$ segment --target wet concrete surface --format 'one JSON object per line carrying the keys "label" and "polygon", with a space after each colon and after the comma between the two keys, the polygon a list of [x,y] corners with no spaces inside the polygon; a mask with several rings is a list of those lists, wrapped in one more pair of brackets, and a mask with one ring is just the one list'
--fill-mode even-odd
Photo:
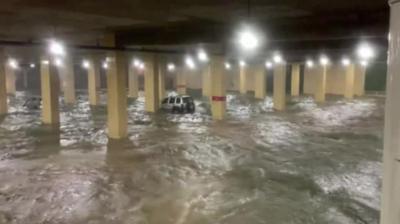
{"label": "wet concrete surface", "polygon": [[[80,93],[78,102],[72,106],[61,105],[61,131],[57,132],[40,124],[40,111],[30,111],[22,106],[29,93],[18,92],[17,97],[10,99],[10,114],[0,119],[0,223],[32,223],[107,224],[111,223],[132,224],[224,224],[262,223],[287,224],[323,223],[338,224],[378,223],[379,215],[384,97],[364,97],[349,101],[332,96],[325,105],[317,106],[310,97],[293,98],[285,112],[273,112],[271,97],[259,102],[250,96],[228,95],[227,120],[219,122],[212,121],[207,100],[196,98],[197,113],[184,115],[163,113],[151,114],[144,112],[144,97],[129,101],[129,138],[123,141],[109,141],[106,132],[106,104],[94,108],[89,106],[85,93]],[[105,103],[105,93],[101,95]]]}

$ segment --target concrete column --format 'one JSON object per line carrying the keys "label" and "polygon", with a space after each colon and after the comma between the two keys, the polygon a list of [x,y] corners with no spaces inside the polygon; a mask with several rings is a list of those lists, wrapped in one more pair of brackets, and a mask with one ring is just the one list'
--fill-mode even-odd
{"label": "concrete column", "polygon": [[42,107],[42,123],[50,125],[59,125],[60,121],[59,114],[59,94],[60,86],[59,78],[56,67],[50,63],[50,57],[46,56],[42,56],[40,65],[41,79],[41,85]]}
{"label": "concrete column", "polygon": [[145,110],[148,112],[157,112],[159,108],[159,63],[159,59],[157,55],[153,54],[148,54],[147,56],[146,54],[145,67],[144,75],[145,77]]}
{"label": "concrete column", "polygon": [[354,81],[355,69],[355,65],[353,64],[349,64],[351,65],[346,66],[345,71],[345,78],[344,93],[344,97],[347,99],[352,99],[354,95]]}
{"label": "concrete column", "polygon": [[162,99],[164,99],[166,96],[165,83],[165,79],[167,70],[167,66],[165,60],[163,59],[161,60],[160,60],[158,76],[159,85],[159,91],[158,89],[159,95],[159,103],[161,103]]}
{"label": "concrete column", "polygon": [[211,68],[209,64],[208,64],[203,67],[201,73],[202,71],[202,95],[207,97],[211,96]]}
{"label": "concrete column", "polygon": [[186,69],[182,67],[181,67],[177,69],[177,77],[176,82],[177,82],[176,86],[178,94],[186,94],[187,83],[186,76]]}
{"label": "concrete column", "polygon": [[137,98],[138,96],[139,85],[138,84],[138,71],[136,67],[135,67],[132,62],[129,67],[128,76],[128,96],[131,98]]}
{"label": "concrete column", "polygon": [[239,69],[239,89],[241,94],[246,94],[247,92],[247,68],[244,66],[240,66]]}
{"label": "concrete column", "polygon": [[286,65],[281,64],[283,65],[276,65],[274,69],[273,80],[273,101],[274,109],[279,110],[284,110],[286,106]]}
{"label": "concrete column", "polygon": [[266,96],[266,72],[265,67],[263,64],[259,64],[254,67],[255,82],[254,85],[255,94],[255,98],[260,99],[264,99]]}
{"label": "concrete column", "polygon": [[326,81],[327,71],[327,67],[322,65],[315,68],[315,72],[317,72],[314,74],[315,82],[315,92],[314,97],[315,95],[315,101],[321,103],[321,102],[325,102],[326,94]]}
{"label": "concrete column", "polygon": [[303,92],[303,94],[314,95],[315,93],[315,84],[316,68],[314,67],[310,67],[306,66],[304,72]]}
{"label": "concrete column", "polygon": [[65,103],[70,104],[74,104],[76,100],[75,87],[75,82],[74,67],[72,59],[70,57],[66,57],[64,60],[64,64],[60,67],[58,71],[60,72],[63,80],[63,84],[64,98]]}
{"label": "concrete column", "polygon": [[400,223],[400,137],[400,123],[398,122],[400,119],[400,104],[399,100],[400,90],[400,42],[398,41],[400,38],[400,0],[390,0],[391,11],[390,12],[389,48],[388,65],[387,84],[385,110],[384,146],[383,157],[383,171],[382,202],[380,219],[380,224],[396,224]]}
{"label": "concrete column", "polygon": [[365,93],[365,83],[366,67],[361,65],[356,65],[355,70],[354,87],[355,95],[359,96],[363,96]]}
{"label": "concrete column", "polygon": [[[6,80],[5,65],[4,63],[0,63],[0,115],[6,114],[8,110],[7,105],[7,91]],[[0,60],[4,61],[4,57],[1,51]]]}
{"label": "concrete column", "polygon": [[212,117],[216,120],[220,120],[224,119],[226,110],[226,72],[224,68],[224,59],[219,56],[212,56],[210,63],[211,83],[211,91],[212,97],[211,95],[212,104],[211,102]]}
{"label": "concrete column", "polygon": [[127,68],[126,57],[124,53],[120,52],[113,52],[108,54],[109,60],[109,65],[107,71],[107,108],[108,130],[108,136],[113,139],[121,139],[127,137],[127,111],[126,76]]}
{"label": "concrete column", "polygon": [[88,89],[89,103],[92,107],[93,106],[99,105],[100,101],[99,96],[98,89],[100,85],[100,76],[101,64],[101,60],[99,55],[94,55],[88,60],[89,64],[89,68],[87,68],[88,82]]}
{"label": "concrete column", "polygon": [[300,64],[293,64],[291,69],[291,96],[292,96],[296,97],[300,95]]}
{"label": "concrete column", "polygon": [[7,93],[10,94],[15,95],[16,91],[16,77],[15,70],[12,68],[7,64],[5,67],[6,77],[6,83]]}

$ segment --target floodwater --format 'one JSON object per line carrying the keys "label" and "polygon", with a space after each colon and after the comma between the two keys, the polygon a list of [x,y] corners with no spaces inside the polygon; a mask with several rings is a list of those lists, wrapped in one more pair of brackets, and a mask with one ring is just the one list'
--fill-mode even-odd
{"label": "floodwater", "polygon": [[273,112],[271,98],[259,102],[248,96],[228,95],[227,120],[215,123],[211,118],[209,104],[204,100],[197,98],[197,113],[185,115],[159,113],[151,114],[144,112],[144,97],[129,101],[129,138],[121,142],[108,141],[106,131],[106,105],[93,108],[89,107],[85,93],[80,93],[78,102],[73,106],[66,106],[61,103],[61,129],[59,133],[40,125],[40,111],[29,111],[22,106],[29,93],[18,92],[16,97],[10,100],[10,114],[2,118],[0,126],[0,223],[59,224],[249,224],[265,223],[270,224],[343,224],[378,223],[379,217],[384,98],[375,96],[360,98],[350,101],[332,97],[323,106],[317,106],[310,97],[301,97],[290,102],[286,112]]}

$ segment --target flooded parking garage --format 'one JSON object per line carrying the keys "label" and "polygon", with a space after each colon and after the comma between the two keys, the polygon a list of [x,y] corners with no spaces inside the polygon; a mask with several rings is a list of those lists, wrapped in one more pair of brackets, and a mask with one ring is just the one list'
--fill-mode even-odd
{"label": "flooded parking garage", "polygon": [[[222,121],[212,121],[209,103],[205,98],[196,98],[196,112],[192,114],[145,113],[143,96],[128,102],[128,138],[123,141],[108,140],[105,105],[90,107],[85,93],[80,93],[76,104],[69,106],[60,103],[61,126],[59,134],[41,124],[40,111],[28,110],[22,106],[30,93],[17,91],[16,97],[9,98],[9,114],[1,119],[0,131],[0,223],[141,223],[169,223],[173,224],[216,223],[285,223],[289,224],[320,223],[347,224],[378,223],[379,217],[382,163],[384,98],[379,95],[361,97],[351,101],[330,96],[325,104],[317,106],[312,98],[306,96],[292,99],[285,112],[275,112],[272,106],[272,99],[256,100],[252,97],[231,93],[227,94],[227,118]],[[101,97],[105,103],[106,94],[102,92]]]}

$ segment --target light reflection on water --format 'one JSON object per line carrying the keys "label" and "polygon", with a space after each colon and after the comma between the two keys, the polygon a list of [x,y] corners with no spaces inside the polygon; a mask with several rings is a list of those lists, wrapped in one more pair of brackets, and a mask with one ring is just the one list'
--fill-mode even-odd
{"label": "light reflection on water", "polygon": [[353,101],[331,98],[326,104],[318,106],[308,97],[297,98],[290,102],[286,112],[274,112],[271,97],[259,101],[247,96],[228,95],[227,117],[225,121],[214,122],[211,118],[207,99],[196,98],[197,113],[184,115],[159,113],[151,114],[144,112],[144,100],[143,95],[136,100],[129,100],[128,108],[129,120],[129,138],[123,141],[108,141],[106,129],[106,106],[90,107],[85,94],[80,92],[78,102],[72,106],[63,105],[61,99],[61,133],[55,133],[40,125],[40,111],[28,111],[22,105],[27,95],[19,91],[17,97],[10,99],[10,113],[0,125],[0,223],[218,223],[365,223],[378,223],[383,115],[383,98],[359,98]]}

